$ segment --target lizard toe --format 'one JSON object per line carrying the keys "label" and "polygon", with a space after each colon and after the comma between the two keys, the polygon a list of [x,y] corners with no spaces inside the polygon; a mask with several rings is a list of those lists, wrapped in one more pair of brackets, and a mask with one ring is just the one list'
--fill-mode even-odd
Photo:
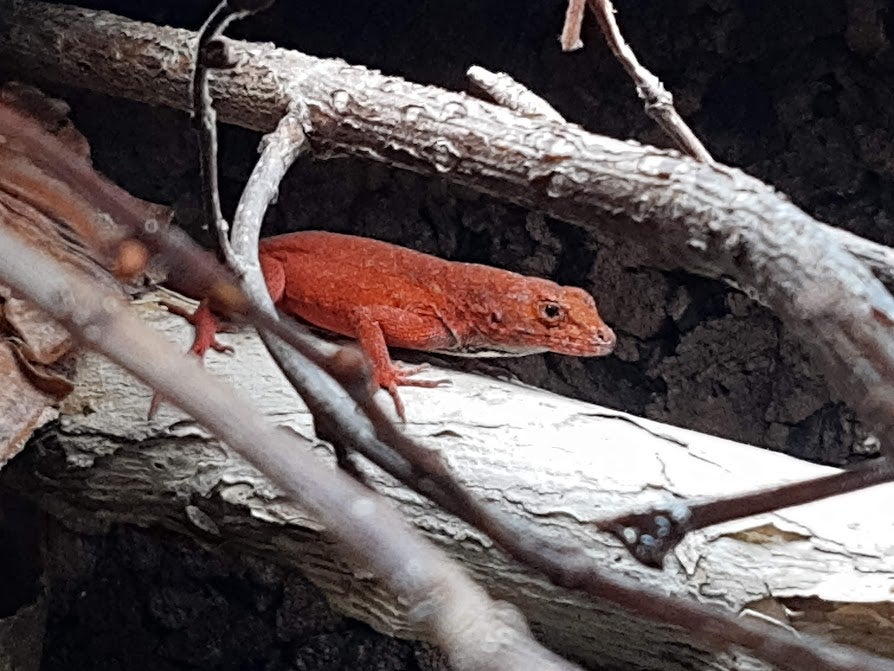
{"label": "lizard toe", "polygon": [[405,407],[399,395],[397,388],[397,383],[392,382],[391,384],[386,385],[382,385],[392,398],[395,408],[396,413],[402,423],[406,423]]}
{"label": "lizard toe", "polygon": [[397,386],[410,386],[426,388],[432,388],[452,384],[450,380],[445,379],[435,380],[421,380],[414,378],[417,374],[430,368],[430,364],[424,363],[419,365],[407,366],[401,366],[393,365],[390,374],[388,382],[392,382]]}

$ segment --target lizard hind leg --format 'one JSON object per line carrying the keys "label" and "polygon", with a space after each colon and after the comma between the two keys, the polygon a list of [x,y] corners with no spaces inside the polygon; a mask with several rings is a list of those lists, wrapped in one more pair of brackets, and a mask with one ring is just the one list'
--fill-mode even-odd
{"label": "lizard hind leg", "polygon": [[[194,326],[195,331],[194,340],[189,352],[198,358],[201,364],[204,360],[205,353],[210,349],[223,353],[233,353],[233,348],[219,342],[216,337],[217,334],[226,330],[211,309],[209,299],[203,299],[192,313],[177,305],[163,300],[160,304],[173,314],[181,317]],[[161,403],[166,399],[157,391],[152,398],[147,416],[150,420],[156,415]]]}

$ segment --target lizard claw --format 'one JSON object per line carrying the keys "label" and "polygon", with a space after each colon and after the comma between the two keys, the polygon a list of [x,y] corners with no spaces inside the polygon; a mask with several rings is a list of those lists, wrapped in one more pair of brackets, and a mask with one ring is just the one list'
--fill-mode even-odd
{"label": "lizard claw", "polygon": [[402,422],[406,422],[404,405],[398,393],[397,386],[410,386],[428,388],[451,385],[452,381],[448,379],[430,380],[419,380],[412,377],[424,370],[430,368],[429,364],[423,364],[411,366],[399,366],[392,364],[390,370],[378,380],[379,386],[387,391],[392,398],[398,416]]}
{"label": "lizard claw", "polygon": [[204,298],[193,313],[180,306],[166,301],[159,302],[163,307],[173,314],[183,318],[195,327],[195,335],[193,343],[189,351],[196,355],[200,360],[204,360],[204,356],[209,349],[224,353],[231,353],[235,350],[230,346],[222,344],[217,340],[216,335],[227,330],[213,313],[208,300]]}
{"label": "lizard claw", "polygon": [[393,366],[392,372],[394,377],[394,381],[397,386],[412,386],[430,388],[451,385],[452,381],[448,379],[433,380],[423,380],[411,379],[417,374],[432,367],[427,363],[423,363],[418,365],[408,366]]}

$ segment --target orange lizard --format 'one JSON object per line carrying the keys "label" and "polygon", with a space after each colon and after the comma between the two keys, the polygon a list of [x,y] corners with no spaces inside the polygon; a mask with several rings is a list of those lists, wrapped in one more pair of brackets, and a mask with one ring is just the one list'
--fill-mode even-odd
{"label": "orange lizard", "polygon": [[[602,321],[592,297],[584,290],[483,265],[453,262],[373,239],[320,231],[303,231],[262,239],[259,248],[260,265],[273,301],[280,310],[322,329],[357,339],[372,366],[375,383],[390,393],[399,416],[404,420],[404,408],[397,391],[398,386],[434,387],[442,383],[413,378],[424,367],[399,368],[389,359],[388,346],[461,356],[480,357],[518,356],[546,352],[583,356],[601,356],[611,353],[616,339],[612,330]],[[201,358],[209,348],[226,349],[213,338],[219,327],[205,301],[190,320],[196,325],[196,338],[192,351]]]}

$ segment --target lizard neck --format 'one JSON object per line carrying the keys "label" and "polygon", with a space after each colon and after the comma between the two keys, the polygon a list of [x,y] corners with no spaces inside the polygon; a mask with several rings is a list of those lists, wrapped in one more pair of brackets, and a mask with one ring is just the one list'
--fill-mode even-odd
{"label": "lizard neck", "polygon": [[500,308],[504,296],[497,290],[506,285],[506,279],[511,273],[495,269],[473,266],[473,271],[465,278],[469,281],[449,292],[450,299],[445,306],[441,317],[453,335],[455,343],[443,352],[454,356],[486,358],[523,356],[550,351],[548,347],[537,345],[521,344],[515,329],[505,323],[505,315]]}

